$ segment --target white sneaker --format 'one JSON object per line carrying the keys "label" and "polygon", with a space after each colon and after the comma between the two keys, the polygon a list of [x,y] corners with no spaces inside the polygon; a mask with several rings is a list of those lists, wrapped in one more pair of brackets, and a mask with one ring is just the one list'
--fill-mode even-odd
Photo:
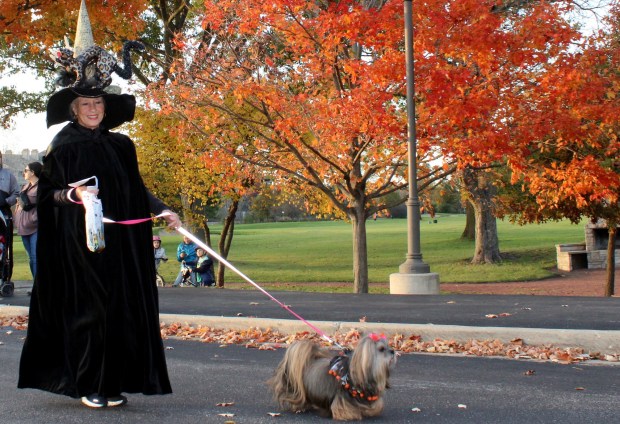
{"label": "white sneaker", "polygon": [[107,406],[110,407],[121,406],[125,405],[128,401],[126,397],[121,395],[113,397],[109,397],[107,400]]}
{"label": "white sneaker", "polygon": [[108,405],[108,402],[106,398],[102,396],[100,396],[96,394],[91,394],[93,395],[86,396],[81,398],[82,403],[87,406],[93,408],[100,408],[104,407]]}

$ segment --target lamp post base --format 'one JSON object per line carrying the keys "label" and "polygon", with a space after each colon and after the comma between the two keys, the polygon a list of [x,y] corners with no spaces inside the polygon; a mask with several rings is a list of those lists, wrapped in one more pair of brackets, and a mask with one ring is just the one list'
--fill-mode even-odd
{"label": "lamp post base", "polygon": [[390,275],[390,294],[413,294],[426,295],[439,294],[440,292],[439,274],[435,273],[405,274],[406,273],[394,273]]}

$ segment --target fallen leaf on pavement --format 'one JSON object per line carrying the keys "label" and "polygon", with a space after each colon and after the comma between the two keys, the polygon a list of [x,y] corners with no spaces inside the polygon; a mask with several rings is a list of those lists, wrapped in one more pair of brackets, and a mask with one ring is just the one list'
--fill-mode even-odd
{"label": "fallen leaf on pavement", "polygon": [[261,344],[258,348],[258,350],[266,350],[273,351],[277,350],[280,346],[275,346],[272,344]]}
{"label": "fallen leaf on pavement", "polygon": [[221,413],[217,415],[228,418],[231,418],[235,416],[235,414],[227,413]]}
{"label": "fallen leaf on pavement", "polygon": [[535,374],[535,370],[528,370],[524,372],[524,375],[530,376],[528,375],[533,375]]}
{"label": "fallen leaf on pavement", "polygon": [[217,403],[216,406],[225,407],[232,406],[236,403],[232,402],[220,402],[222,403]]}
{"label": "fallen leaf on pavement", "polygon": [[411,409],[412,412],[417,412],[415,413],[421,412],[421,409],[416,407]]}
{"label": "fallen leaf on pavement", "polygon": [[17,330],[27,330],[28,318],[27,314],[22,316],[0,317],[0,327],[11,327]]}
{"label": "fallen leaf on pavement", "polygon": [[259,303],[257,302],[251,302],[248,304],[253,305],[259,305]]}
{"label": "fallen leaf on pavement", "polygon": [[484,316],[487,318],[498,318],[498,315],[494,314],[488,314]]}
{"label": "fallen leaf on pavement", "polygon": [[467,405],[463,404],[459,404],[458,407],[458,408],[463,409],[467,409]]}
{"label": "fallen leaf on pavement", "polygon": [[269,412],[268,415],[272,416],[273,417],[278,417],[282,414],[278,413]]}
{"label": "fallen leaf on pavement", "polygon": [[582,391],[586,389],[583,387],[576,387],[575,390],[580,391]]}

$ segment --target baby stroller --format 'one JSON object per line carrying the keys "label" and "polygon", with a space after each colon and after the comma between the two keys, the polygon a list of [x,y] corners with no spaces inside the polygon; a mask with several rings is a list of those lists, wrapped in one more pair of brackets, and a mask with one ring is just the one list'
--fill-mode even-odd
{"label": "baby stroller", "polygon": [[11,297],[14,292],[14,283],[9,280],[11,280],[13,264],[12,239],[13,228],[12,225],[12,219],[9,212],[8,216],[4,213],[0,211],[0,296],[5,297]]}

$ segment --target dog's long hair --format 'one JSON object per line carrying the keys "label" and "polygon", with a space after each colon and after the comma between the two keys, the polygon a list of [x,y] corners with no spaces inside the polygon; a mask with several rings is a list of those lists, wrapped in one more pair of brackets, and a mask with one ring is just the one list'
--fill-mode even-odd
{"label": "dog's long hair", "polygon": [[282,409],[296,412],[314,408],[337,420],[359,420],[366,416],[375,416],[381,413],[384,405],[383,394],[389,386],[389,373],[396,361],[394,350],[390,348],[385,337],[371,334],[360,340],[356,348],[350,356],[334,357],[333,353],[309,341],[300,341],[293,344],[288,348],[274,375],[268,382],[274,393],[274,397]]}

